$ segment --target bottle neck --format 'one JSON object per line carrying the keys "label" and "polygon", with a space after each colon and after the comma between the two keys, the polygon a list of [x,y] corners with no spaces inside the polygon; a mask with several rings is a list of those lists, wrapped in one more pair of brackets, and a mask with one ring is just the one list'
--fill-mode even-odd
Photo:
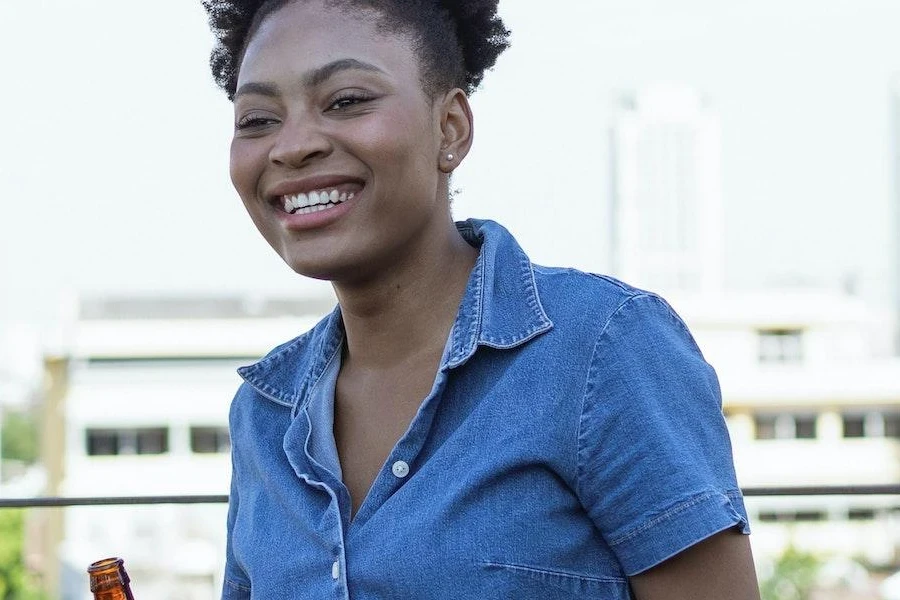
{"label": "bottle neck", "polygon": [[124,567],[124,560],[117,558],[110,558],[95,562],[88,569],[90,580],[90,587],[95,600],[134,600],[129,585],[130,579]]}
{"label": "bottle neck", "polygon": [[109,590],[100,590],[94,591],[94,600],[134,600],[130,590],[126,585],[120,588]]}

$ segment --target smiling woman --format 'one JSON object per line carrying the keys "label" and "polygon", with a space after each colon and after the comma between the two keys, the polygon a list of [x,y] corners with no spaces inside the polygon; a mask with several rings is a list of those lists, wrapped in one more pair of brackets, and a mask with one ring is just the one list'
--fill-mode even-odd
{"label": "smiling woman", "polygon": [[230,177],[257,229],[297,274],[331,281],[339,303],[329,318],[240,372],[245,381],[232,404],[233,473],[228,522],[228,551],[223,598],[473,598],[746,599],[758,597],[747,539],[747,518],[735,479],[715,374],[703,359],[683,323],[661,298],[608,277],[532,264],[507,230],[492,221],[452,222],[448,179],[471,149],[475,126],[468,98],[508,41],[494,0],[309,0],[249,2],[206,1],[219,44],[212,56],[214,76],[235,104]]}

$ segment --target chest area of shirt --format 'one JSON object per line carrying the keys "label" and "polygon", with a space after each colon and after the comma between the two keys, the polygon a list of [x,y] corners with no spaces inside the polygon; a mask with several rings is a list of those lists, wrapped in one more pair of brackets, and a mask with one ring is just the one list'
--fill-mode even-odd
{"label": "chest area of shirt", "polygon": [[[387,372],[371,372],[356,373],[343,368],[335,383],[333,397],[333,428],[334,442],[340,465],[342,482],[349,492],[354,515],[359,508],[391,451],[407,430],[421,406],[434,388],[437,360],[421,364],[410,364],[404,369],[397,369]],[[314,427],[327,427],[328,423],[310,423]]]}
{"label": "chest area of shirt", "polygon": [[[315,590],[305,597],[345,596],[357,599],[377,598],[387,588],[397,597],[434,598],[627,598],[625,580],[613,555],[585,513],[572,486],[565,457],[556,457],[541,451],[541,447],[559,447],[536,430],[509,430],[499,421],[492,424],[480,419],[477,428],[462,424],[437,447],[418,457],[403,455],[403,443],[387,461],[359,518],[347,520],[340,489],[310,461],[302,474],[275,465],[246,475],[255,479],[263,493],[242,500],[234,527],[235,551],[259,591],[276,582],[293,582],[294,589]],[[280,549],[263,557],[256,551],[262,547]],[[272,589],[259,597],[279,597],[280,590]],[[559,452],[571,456],[568,447]]]}

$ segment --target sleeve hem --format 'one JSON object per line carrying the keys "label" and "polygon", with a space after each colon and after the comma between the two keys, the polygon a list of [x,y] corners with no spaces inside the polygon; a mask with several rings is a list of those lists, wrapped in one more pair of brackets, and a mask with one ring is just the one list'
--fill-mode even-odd
{"label": "sleeve hem", "polygon": [[751,532],[740,492],[735,490],[727,492],[712,491],[693,496],[679,503],[661,515],[611,542],[611,546],[617,555],[626,574],[632,576],[651,568],[697,543],[719,532],[736,527],[745,535]]}

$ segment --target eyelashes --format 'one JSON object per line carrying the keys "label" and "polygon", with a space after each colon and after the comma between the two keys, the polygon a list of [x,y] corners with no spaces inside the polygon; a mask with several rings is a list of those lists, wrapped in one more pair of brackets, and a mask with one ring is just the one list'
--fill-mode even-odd
{"label": "eyelashes", "polygon": [[260,128],[275,123],[276,119],[269,117],[265,117],[257,115],[249,115],[242,118],[235,123],[235,129],[239,131],[249,129]]}
{"label": "eyelashes", "polygon": [[347,109],[369,101],[375,99],[372,95],[362,92],[355,91],[343,93],[334,99],[328,107],[328,111],[339,111]]}
{"label": "eyelashes", "polygon": [[[353,114],[354,110],[371,101],[377,99],[374,95],[360,91],[344,92],[329,100],[329,104],[324,109],[324,113]],[[248,131],[261,130],[279,123],[281,119],[270,111],[253,110],[236,121],[234,127],[236,131]]]}

